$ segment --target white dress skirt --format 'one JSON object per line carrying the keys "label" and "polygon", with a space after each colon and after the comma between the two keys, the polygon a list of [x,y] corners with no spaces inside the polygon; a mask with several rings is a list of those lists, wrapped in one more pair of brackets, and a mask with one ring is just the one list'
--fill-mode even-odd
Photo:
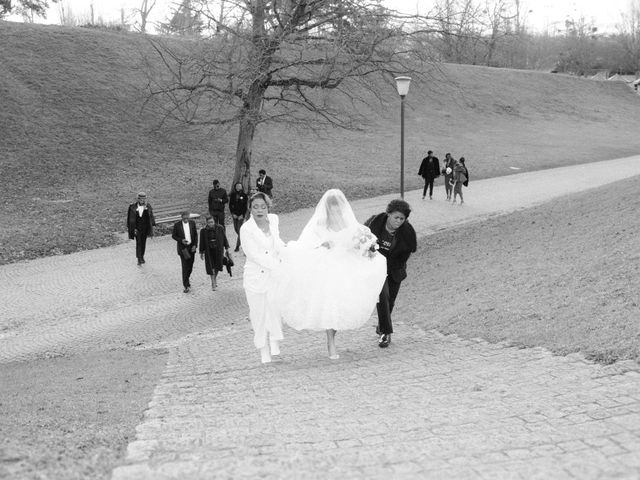
{"label": "white dress skirt", "polygon": [[273,271],[273,286],[270,290],[269,300],[274,310],[284,323],[297,330],[323,330],[328,329],[345,330],[358,328],[368,321],[374,310],[386,277],[386,258],[377,252],[370,256],[355,248],[350,238],[341,238],[338,234],[331,242],[331,249],[322,246],[311,248],[293,240],[281,252],[281,265]]}

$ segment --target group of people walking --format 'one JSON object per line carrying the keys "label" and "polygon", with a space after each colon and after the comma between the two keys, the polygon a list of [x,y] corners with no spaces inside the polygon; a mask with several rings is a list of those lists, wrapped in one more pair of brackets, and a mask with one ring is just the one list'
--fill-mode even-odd
{"label": "group of people walking", "polygon": [[[250,197],[238,182],[229,197],[216,179],[208,196],[209,214],[204,227],[198,232],[196,224],[188,211],[182,212],[180,220],[173,225],[172,234],[181,263],[184,292],[188,294],[195,257],[199,253],[211,282],[212,290],[217,289],[217,273],[234,264],[224,226],[224,206],[228,203],[238,237],[235,250],[242,249],[246,257],[243,275],[243,283],[254,335],[254,345],[260,351],[262,363],[267,363],[280,353],[279,343],[283,338],[283,324],[298,330],[322,330],[326,331],[328,354],[331,359],[339,359],[335,339],[337,331],[360,328],[376,309],[378,316],[378,344],[382,349],[389,346],[393,329],[391,316],[401,283],[406,277],[407,260],[417,247],[416,232],[408,221],[411,209],[408,203],[400,199],[391,201],[384,212],[373,215],[363,224],[358,222],[342,190],[330,189],[323,195],[298,239],[285,243],[280,237],[278,216],[270,212],[272,181],[262,170],[255,193]],[[139,192],[135,203],[130,204],[127,219],[129,237],[136,240],[136,255],[139,265],[143,265],[147,237],[153,235],[154,215],[144,192]]]}
{"label": "group of people walking", "polygon": [[424,180],[422,199],[426,199],[427,191],[429,194],[429,199],[433,199],[434,180],[442,174],[444,177],[444,183],[446,196],[446,200],[455,204],[457,196],[459,196],[461,205],[464,203],[462,190],[462,186],[468,186],[469,178],[469,173],[465,163],[465,158],[461,156],[458,160],[454,159],[450,153],[446,153],[441,170],[439,159],[433,155],[433,151],[429,150],[426,157],[422,161],[419,168],[418,173]]}

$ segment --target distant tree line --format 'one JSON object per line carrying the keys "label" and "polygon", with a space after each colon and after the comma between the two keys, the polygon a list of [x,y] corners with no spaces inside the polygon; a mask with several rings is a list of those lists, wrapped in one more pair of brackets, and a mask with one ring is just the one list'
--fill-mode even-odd
{"label": "distant tree line", "polygon": [[553,30],[540,33],[533,32],[527,25],[527,15],[530,11],[524,10],[520,0],[437,0],[433,16],[438,25],[437,31],[429,34],[428,44],[432,46],[435,54],[444,62],[524,69],[543,69],[580,75],[588,75],[600,70],[607,70],[613,73],[634,73],[640,71],[640,0],[630,0],[627,11],[622,12],[616,33],[601,33],[594,23],[583,18],[567,18],[562,29],[554,25]]}

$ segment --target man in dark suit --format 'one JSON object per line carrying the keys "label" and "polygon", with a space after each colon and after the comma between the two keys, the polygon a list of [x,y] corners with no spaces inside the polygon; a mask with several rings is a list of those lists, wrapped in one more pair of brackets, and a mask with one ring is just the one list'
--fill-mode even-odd
{"label": "man in dark suit", "polygon": [[139,192],[135,203],[129,205],[127,217],[127,226],[129,239],[136,239],[136,256],[139,266],[145,263],[144,255],[146,248],[146,241],[148,236],[153,236],[153,228],[156,224],[151,205],[147,203],[147,198],[145,192]]}
{"label": "man in dark suit", "polygon": [[272,178],[266,175],[266,171],[262,168],[259,172],[259,176],[256,182],[256,187],[258,192],[262,192],[266,194],[270,197],[272,197],[272,191],[273,185]]}
{"label": "man in dark suit", "polygon": [[181,221],[175,223],[173,228],[172,237],[177,243],[177,252],[181,260],[182,272],[182,278],[184,289],[184,293],[190,292],[190,276],[192,272],[196,252],[198,244],[198,237],[196,225],[194,221],[190,219],[190,211],[185,211],[181,213]]}
{"label": "man in dark suit", "polygon": [[220,183],[218,179],[214,179],[212,183],[213,187],[210,191],[208,197],[209,214],[215,219],[216,223],[220,225],[224,228],[225,226],[225,206],[228,202],[228,196],[226,190],[220,186]]}
{"label": "man in dark suit", "polygon": [[425,182],[424,186],[422,199],[425,199],[427,188],[429,188],[429,196],[431,200],[432,198],[434,182],[435,178],[439,177],[440,175],[439,159],[431,154],[434,153],[429,149],[427,156],[423,159],[419,168],[418,175],[422,176]]}
{"label": "man in dark suit", "polygon": [[409,204],[403,200],[398,199],[390,201],[385,212],[371,217],[365,223],[377,238],[380,253],[387,258],[387,277],[380,294],[377,306],[378,320],[377,332],[380,336],[378,344],[382,348],[388,347],[391,341],[391,335],[393,331],[391,315],[401,283],[407,276],[406,263],[411,254],[417,250],[417,237],[414,229],[407,219],[411,211]]}

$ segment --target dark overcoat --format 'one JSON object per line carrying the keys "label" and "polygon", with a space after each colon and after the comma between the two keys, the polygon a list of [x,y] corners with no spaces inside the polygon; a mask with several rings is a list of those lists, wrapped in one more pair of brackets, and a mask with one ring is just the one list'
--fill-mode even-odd
{"label": "dark overcoat", "polygon": [[[387,274],[395,281],[399,283],[407,277],[406,268],[406,263],[411,254],[415,252],[417,248],[417,238],[416,233],[412,225],[406,220],[396,232],[387,256]],[[387,221],[388,213],[381,213],[368,219],[365,223],[377,237],[381,236]]]}

